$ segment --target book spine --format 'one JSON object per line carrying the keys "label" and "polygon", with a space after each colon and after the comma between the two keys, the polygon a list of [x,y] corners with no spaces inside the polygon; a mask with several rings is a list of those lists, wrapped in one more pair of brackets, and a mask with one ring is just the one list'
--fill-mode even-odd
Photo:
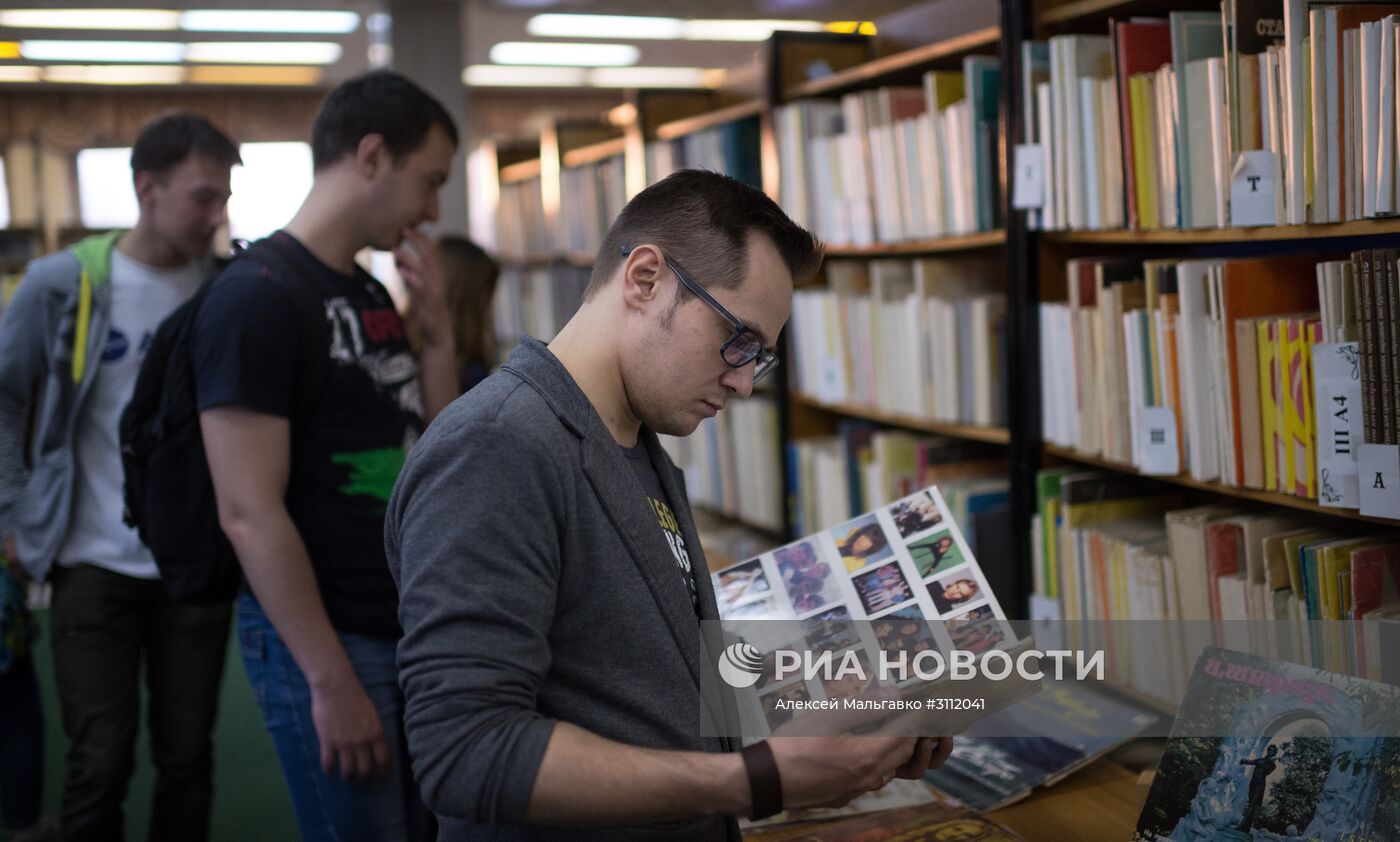
{"label": "book spine", "polygon": [[1361,330],[1360,350],[1364,431],[1364,440],[1369,443],[1380,443],[1377,435],[1378,397],[1375,382],[1371,284],[1372,250],[1362,250],[1354,253],[1356,297],[1360,310],[1358,319]]}
{"label": "book spine", "polygon": [[1381,430],[1382,442],[1388,444],[1400,443],[1400,432],[1396,428],[1395,418],[1394,391],[1397,372],[1394,367],[1396,336],[1392,333],[1390,316],[1393,306],[1391,290],[1396,277],[1396,249],[1376,250],[1381,263],[1373,273],[1375,293],[1373,300],[1376,316],[1376,345],[1381,372],[1380,381]]}
{"label": "book spine", "polygon": [[1389,443],[1400,444],[1400,250],[1393,250],[1388,262],[1388,291],[1390,336],[1389,349],[1392,365],[1392,397],[1390,418],[1394,435]]}

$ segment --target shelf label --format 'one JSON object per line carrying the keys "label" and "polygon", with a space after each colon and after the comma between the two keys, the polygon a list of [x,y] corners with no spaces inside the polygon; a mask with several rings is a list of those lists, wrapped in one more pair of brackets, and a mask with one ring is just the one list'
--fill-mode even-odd
{"label": "shelf label", "polygon": [[1042,207],[1044,200],[1044,162],[1043,153],[1039,144],[1020,144],[1015,147],[1015,173],[1012,204],[1015,209],[1036,209]]}
{"label": "shelf label", "polygon": [[1139,440],[1139,451],[1141,459],[1139,470],[1143,475],[1177,475],[1180,471],[1180,461],[1177,444],[1176,414],[1168,407],[1144,407],[1140,409]]}
{"label": "shelf label", "polygon": [[1394,519],[1400,519],[1400,446],[1383,444],[1361,444],[1358,449],[1358,456],[1360,488],[1360,511],[1362,515]]}
{"label": "shelf label", "polygon": [[1237,227],[1266,226],[1275,224],[1275,165],[1273,152],[1265,150],[1252,150],[1236,154],[1231,180],[1229,225]]}
{"label": "shelf label", "polygon": [[1343,343],[1323,343],[1313,346],[1315,428],[1317,432],[1318,455],[1317,470],[1318,501],[1321,506],[1356,509],[1360,506],[1358,474],[1358,448],[1363,441],[1363,423],[1358,342]]}

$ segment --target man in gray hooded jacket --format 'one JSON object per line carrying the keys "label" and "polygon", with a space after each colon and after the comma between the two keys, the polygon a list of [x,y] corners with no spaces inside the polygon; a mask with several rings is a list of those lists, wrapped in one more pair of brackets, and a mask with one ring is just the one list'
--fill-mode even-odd
{"label": "man in gray hooded jacket", "polygon": [[32,263],[0,321],[0,533],[7,557],[19,560],[30,577],[52,582],[51,616],[55,675],[69,751],[62,804],[63,834],[68,841],[121,838],[122,810],[140,718],[140,675],[145,659],[153,758],[158,772],[151,822],[153,839],[199,840],[207,837],[212,788],[212,729],[228,631],[231,606],[181,606],[170,600],[149,550],[123,521],[123,481],[117,428],[150,340],[162,320],[192,295],[212,269],[210,247],[214,233],[225,220],[232,166],[240,162],[237,146],[201,116],[171,112],[143,127],[132,150],[132,169],[140,216],[134,229],[95,236]]}

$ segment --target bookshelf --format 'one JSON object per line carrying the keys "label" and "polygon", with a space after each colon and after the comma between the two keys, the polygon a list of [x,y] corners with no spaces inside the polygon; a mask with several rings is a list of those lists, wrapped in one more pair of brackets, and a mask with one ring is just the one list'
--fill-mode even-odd
{"label": "bookshelf", "polygon": [[1313,500],[1276,492],[1236,487],[1213,481],[1201,481],[1185,475],[1156,475],[1142,474],[1135,466],[1051,444],[1045,444],[1045,454],[1067,461],[1142,477],[1146,479],[1175,485],[1224,497],[1298,510],[1320,516],[1393,527],[1397,525],[1395,521],[1363,515],[1354,510],[1322,506]]}
{"label": "bookshelf", "polygon": [[[785,332],[784,364],[772,398],[778,402],[785,475],[790,468],[788,447],[794,440],[833,435],[843,421],[863,421],[896,430],[960,439],[1003,450],[1011,491],[1012,521],[1016,526],[1012,550],[1023,580],[1002,602],[1019,608],[1031,589],[1032,539],[1029,526],[1036,511],[1036,475],[1045,467],[1070,463],[1184,489],[1196,496],[1241,501],[1308,516],[1343,527],[1400,525],[1286,494],[1195,480],[1188,476],[1144,476],[1125,462],[1048,443],[1043,429],[1040,304],[1065,298],[1068,259],[1110,257],[1136,260],[1277,255],[1333,255],[1360,248],[1400,247],[1400,217],[1319,224],[1149,230],[1030,230],[1024,213],[1010,208],[1008,151],[1028,135],[1021,89],[1025,42],[1066,33],[1104,33],[1110,21],[1187,10],[1219,12],[1220,4],[1211,0],[1086,0],[980,3],[963,0],[934,0],[907,9],[898,24],[878,21],[881,38],[778,33],[765,48],[762,91],[677,94],[642,91],[628,98],[635,110],[621,134],[574,146],[554,140],[557,168],[588,166],[620,154],[626,159],[628,190],[650,182],[645,144],[681,141],[748,121],[759,126],[755,143],[763,189],[782,199],[777,112],[784,107],[917,82],[926,70],[956,68],[966,56],[996,56],[1000,66],[995,178],[998,219],[993,230],[933,238],[912,238],[866,245],[829,245],[826,253],[832,261],[933,261],[996,267],[998,290],[1005,294],[1004,425],[990,426],[945,422],[872,408],[868,401],[824,401],[801,391],[794,379],[793,331]],[[549,139],[534,146],[538,160],[502,161],[501,184],[550,178]],[[590,265],[590,256],[555,250],[509,257],[533,268]],[[826,66],[822,78],[804,78],[814,63]]]}
{"label": "bookshelf", "polygon": [[866,258],[873,259],[891,257],[929,255],[988,249],[1004,246],[1006,242],[1006,231],[1000,229],[991,231],[935,239],[875,244],[867,246],[827,246],[826,257],[849,258]]}
{"label": "bookshelf", "polygon": [[1000,38],[1000,27],[988,26],[932,43],[916,47],[854,66],[823,78],[802,84],[785,92],[785,100],[831,96],[915,76],[933,66],[979,52],[994,52]]}
{"label": "bookshelf", "polygon": [[897,428],[993,444],[1006,445],[1010,440],[1010,432],[1005,428],[945,423],[923,418],[884,412],[877,409],[852,404],[823,402],[816,397],[793,391],[789,397],[793,402],[809,409],[844,417],[866,420]]}

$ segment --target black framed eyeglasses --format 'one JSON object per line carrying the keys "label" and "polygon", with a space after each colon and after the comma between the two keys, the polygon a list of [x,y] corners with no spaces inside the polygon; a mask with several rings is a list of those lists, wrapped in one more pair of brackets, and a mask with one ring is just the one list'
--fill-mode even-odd
{"label": "black framed eyeglasses", "polygon": [[[775,369],[779,361],[776,353],[766,350],[761,337],[752,327],[731,313],[711,295],[687,272],[668,256],[663,254],[663,258],[666,264],[688,290],[706,303],[733,327],[733,332],[720,349],[722,358],[730,367],[741,368],[752,362],[756,363],[752,381],[756,384]],[[630,254],[632,248],[621,248],[624,258]]]}

